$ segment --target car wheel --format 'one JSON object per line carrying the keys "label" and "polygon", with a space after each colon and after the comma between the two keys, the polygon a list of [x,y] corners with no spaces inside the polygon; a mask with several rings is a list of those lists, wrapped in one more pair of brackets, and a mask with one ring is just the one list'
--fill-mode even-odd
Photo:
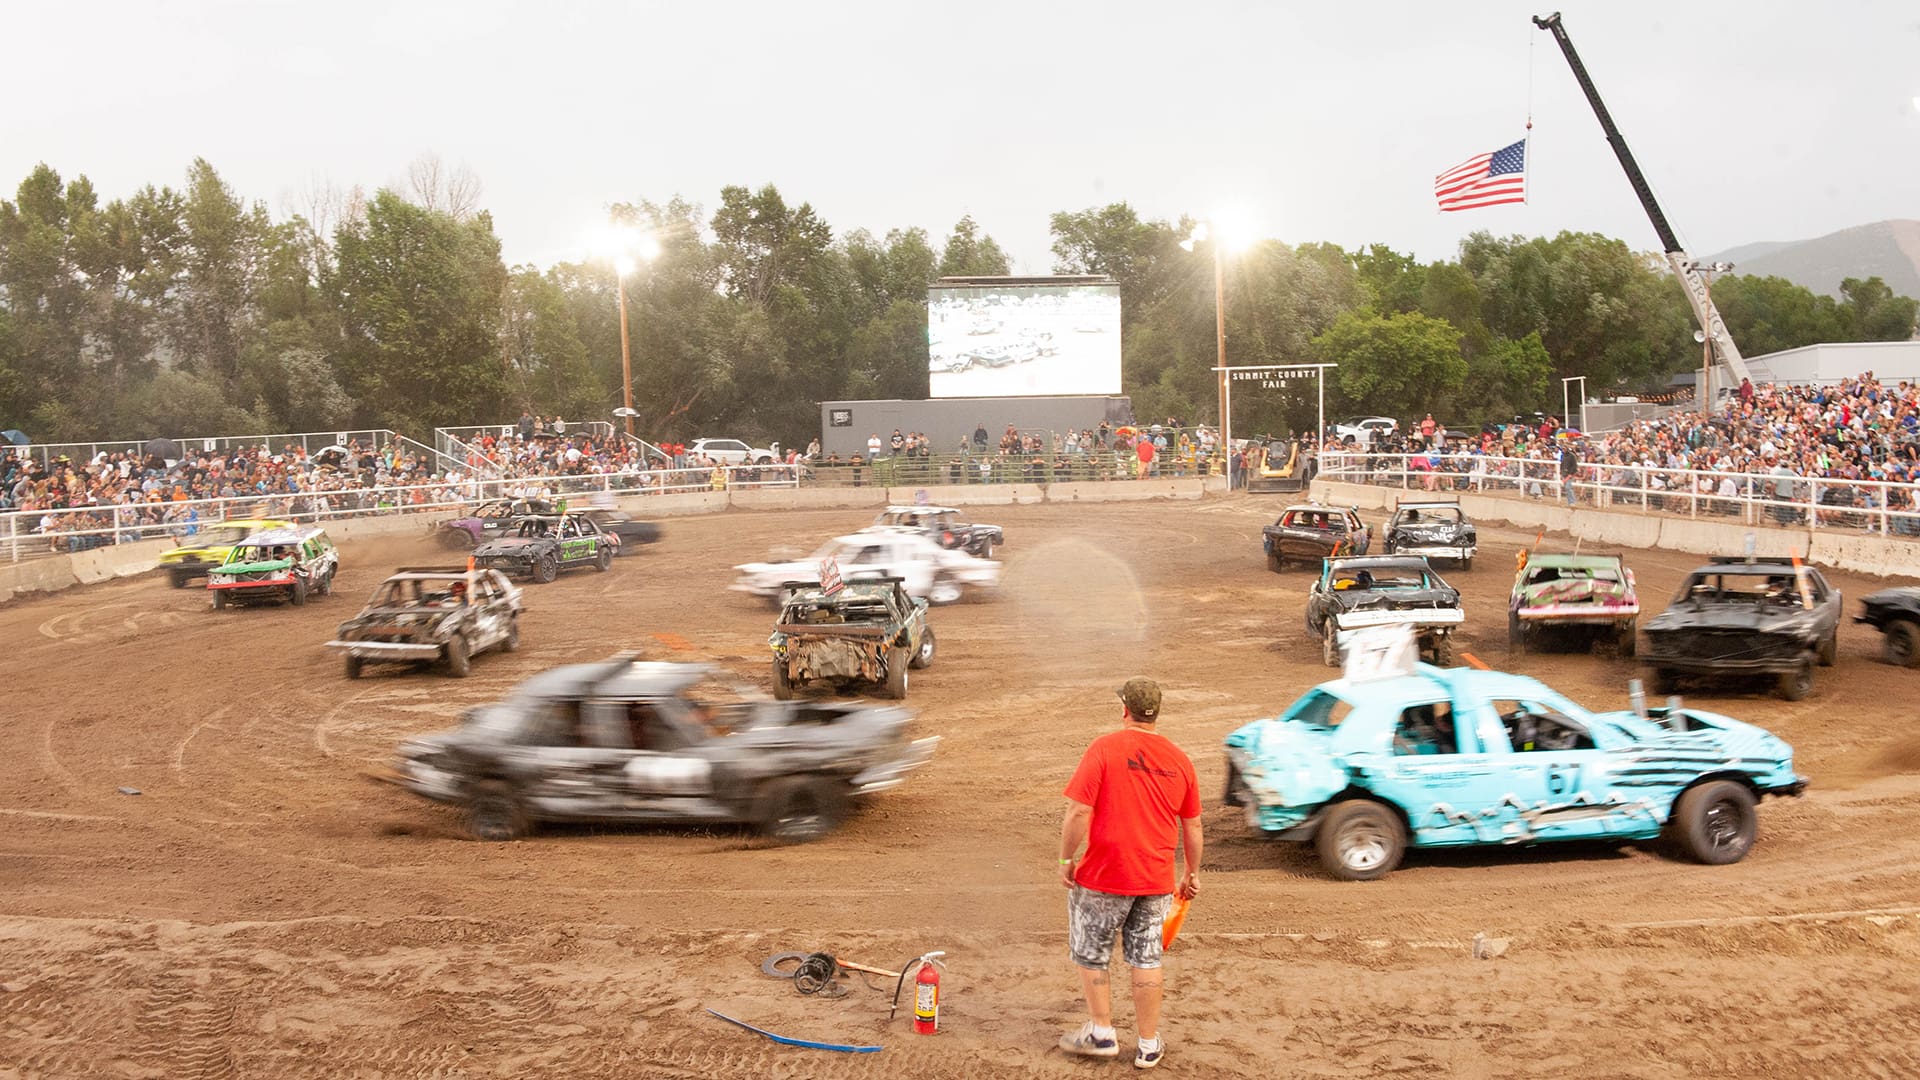
{"label": "car wheel", "polygon": [[464,801],[463,815],[467,831],[474,839],[484,841],[504,841],[517,839],[526,835],[532,827],[525,811],[510,785],[503,781],[491,780],[478,783]]}
{"label": "car wheel", "polygon": [[359,679],[363,672],[364,663],[363,658],[349,654],[345,659],[345,674],[348,679]]}
{"label": "car wheel", "polygon": [[1678,678],[1676,673],[1670,669],[1658,668],[1653,671],[1651,680],[1652,686],[1656,693],[1669,696],[1678,690]]}
{"label": "car wheel", "polygon": [[1315,836],[1315,847],[1323,864],[1335,878],[1351,881],[1374,880],[1387,874],[1400,863],[1406,844],[1405,828],[1392,810],[1378,803],[1363,799],[1355,799],[1337,804],[1328,811]]}
{"label": "car wheel", "polygon": [[788,668],[788,661],[783,657],[775,657],[772,663],[773,677],[773,696],[778,700],[791,700],[795,694]]}
{"label": "car wheel", "polygon": [[292,584],[290,592],[290,601],[293,606],[302,606],[306,603],[307,595],[307,585],[305,579],[296,577]]}
{"label": "car wheel", "polygon": [[222,591],[214,591],[212,598],[212,606],[214,610],[222,610],[226,605],[226,594]]}
{"label": "car wheel", "polygon": [[533,582],[542,584],[550,583],[556,579],[559,569],[557,556],[552,553],[547,553],[538,557],[533,566],[531,575]]}
{"label": "car wheel", "polygon": [[470,674],[471,664],[470,647],[465,635],[456,633],[448,641],[444,651],[447,670],[452,677],[463,678]]}
{"label": "car wheel", "polygon": [[1437,667],[1449,667],[1452,659],[1452,650],[1449,638],[1443,637],[1435,640],[1430,650],[1428,650],[1431,664]]}
{"label": "car wheel", "polygon": [[1339,667],[1341,663],[1340,651],[1337,642],[1337,632],[1328,626],[1323,633],[1323,660],[1328,667]]}
{"label": "car wheel", "polygon": [[1890,623],[1884,631],[1883,654],[1886,661],[1897,666],[1911,667],[1920,661],[1920,624],[1905,619]]}
{"label": "car wheel", "polygon": [[599,545],[598,554],[595,565],[597,571],[604,572],[610,569],[613,559],[613,552],[611,548],[605,545]]}
{"label": "car wheel", "polygon": [[507,633],[502,645],[502,651],[510,653],[518,650],[520,646],[520,634],[517,615],[510,617]]}
{"label": "car wheel", "polygon": [[769,465],[773,463],[773,459],[768,456],[762,456],[755,460],[755,465]]}
{"label": "car wheel", "polygon": [[1525,652],[1524,624],[1516,612],[1509,612],[1507,637],[1508,651],[1512,654],[1521,655]]}
{"label": "car wheel", "polygon": [[763,834],[780,844],[802,844],[822,838],[836,827],[844,814],[845,801],[837,786],[824,778],[808,776],[790,776],[768,781],[760,797],[756,823]]}
{"label": "car wheel", "polygon": [[1729,780],[1716,780],[1700,784],[1685,791],[1676,802],[1667,826],[1668,835],[1685,855],[1704,864],[1722,865],[1740,861],[1751,849],[1757,836],[1756,800],[1751,791],[1740,783]]}
{"label": "car wheel", "polygon": [[1280,555],[1277,551],[1269,551],[1267,554],[1267,565],[1270,572],[1279,573],[1283,571],[1283,561]]}
{"label": "car wheel", "polygon": [[1615,648],[1618,655],[1624,658],[1633,658],[1637,652],[1637,626],[1635,620],[1627,620],[1617,627],[1615,637]]}
{"label": "car wheel", "polygon": [[1817,663],[1823,667],[1832,667],[1837,659],[1837,625],[1833,632],[1820,643],[1817,654]]}
{"label": "car wheel", "polygon": [[978,557],[984,559],[992,559],[994,548],[992,541],[985,541],[980,546]]}
{"label": "car wheel", "polygon": [[930,666],[933,661],[936,649],[935,634],[928,626],[923,631],[921,643],[914,655],[911,666],[918,669],[924,669]]}
{"label": "car wheel", "polygon": [[889,651],[887,658],[888,667],[883,690],[885,697],[895,700],[902,700],[906,697],[909,679],[908,670],[910,663],[899,663],[901,650]]}
{"label": "car wheel", "polygon": [[176,573],[170,573],[169,579],[170,586],[175,589],[180,589],[185,587],[189,579],[188,575]]}
{"label": "car wheel", "polygon": [[1472,570],[1473,560],[1473,556],[1464,556],[1459,561],[1459,567],[1464,572],[1469,572]]}
{"label": "car wheel", "polygon": [[1782,699],[1791,702],[1801,701],[1811,694],[1813,687],[1813,670],[1816,658],[1811,654],[1807,654],[1792,670],[1779,674],[1776,691]]}

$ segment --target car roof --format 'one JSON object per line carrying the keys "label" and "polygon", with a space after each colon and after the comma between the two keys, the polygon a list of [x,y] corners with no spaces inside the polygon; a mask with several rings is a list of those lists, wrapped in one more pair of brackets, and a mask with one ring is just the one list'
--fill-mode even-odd
{"label": "car roof", "polygon": [[1607,566],[1612,567],[1623,563],[1623,555],[1578,555],[1562,553],[1544,553],[1542,554],[1528,554],[1527,566],[1536,566],[1578,568]]}
{"label": "car roof", "polygon": [[922,538],[923,534],[916,529],[903,526],[873,526],[858,532],[835,538],[837,543],[856,546],[866,546],[884,539]]}
{"label": "car roof", "polygon": [[[1765,576],[1792,575],[1797,571],[1791,562],[1780,560],[1769,561],[1762,560],[1751,563],[1744,562],[1714,563],[1699,567],[1691,571],[1691,575],[1708,575],[1712,574]],[[1811,571],[1813,567],[1802,564],[1804,568]]]}
{"label": "car roof", "polygon": [[1283,513],[1287,513],[1295,511],[1324,512],[1334,512],[1345,513],[1349,512],[1349,508],[1335,506],[1327,504],[1309,502],[1290,505],[1284,508]]}
{"label": "car roof", "polygon": [[256,531],[297,527],[284,519],[268,518],[258,518],[256,519],[226,519],[205,523],[205,527],[241,527]]}
{"label": "car roof", "polygon": [[243,546],[257,546],[301,543],[308,539],[324,534],[324,529],[311,527],[305,528],[294,527],[290,528],[281,527],[266,529],[249,535],[241,542]]}
{"label": "car roof", "polygon": [[496,572],[489,569],[471,569],[463,567],[402,567],[391,574],[387,580],[446,580],[482,576]]}
{"label": "car roof", "polygon": [[1396,509],[1403,509],[1449,508],[1461,509],[1459,501],[1455,500],[1439,500],[1401,501],[1396,504]]}
{"label": "car roof", "polygon": [[1424,571],[1432,572],[1430,565],[1423,556],[1380,555],[1378,556],[1357,556],[1333,558],[1328,560],[1333,570],[1375,568],[1416,567]]}
{"label": "car roof", "polygon": [[889,505],[884,510],[883,514],[916,513],[943,513],[958,512],[954,508],[943,506]]}
{"label": "car roof", "polygon": [[560,666],[532,676],[520,684],[520,689],[533,695],[547,697],[578,697],[591,693],[617,697],[674,694],[700,681],[714,671],[710,665],[637,660],[628,654],[600,662]]}
{"label": "car roof", "polygon": [[1341,678],[1318,687],[1357,706],[1390,706],[1443,692],[1448,698],[1477,700],[1527,698],[1554,692],[1538,679],[1512,673],[1468,668],[1439,668],[1419,663],[1414,674],[1358,681]]}

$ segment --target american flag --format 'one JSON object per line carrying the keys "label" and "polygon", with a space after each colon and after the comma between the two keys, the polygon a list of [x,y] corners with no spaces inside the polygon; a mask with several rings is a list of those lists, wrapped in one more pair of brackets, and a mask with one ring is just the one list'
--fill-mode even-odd
{"label": "american flag", "polygon": [[824,595],[833,595],[843,588],[844,582],[837,566],[837,561],[833,556],[829,556],[821,562],[820,571],[820,581]]}
{"label": "american flag", "polygon": [[1439,175],[1434,184],[1439,211],[1457,211],[1509,203],[1520,203],[1526,200],[1525,139],[1498,150],[1478,155]]}

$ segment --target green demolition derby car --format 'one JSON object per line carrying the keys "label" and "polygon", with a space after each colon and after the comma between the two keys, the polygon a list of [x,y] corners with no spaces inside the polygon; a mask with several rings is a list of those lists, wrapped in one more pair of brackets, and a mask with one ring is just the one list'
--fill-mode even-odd
{"label": "green demolition derby car", "polygon": [[339,562],[338,552],[322,528],[269,529],[250,535],[233,547],[224,562],[208,573],[208,586],[215,610],[231,604],[284,601],[296,606],[304,605],[310,595],[330,595]]}

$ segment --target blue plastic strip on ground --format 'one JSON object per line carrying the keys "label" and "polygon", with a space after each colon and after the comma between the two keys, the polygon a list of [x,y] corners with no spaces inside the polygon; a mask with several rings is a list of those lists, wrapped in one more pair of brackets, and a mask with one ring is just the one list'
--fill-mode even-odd
{"label": "blue plastic strip on ground", "polygon": [[790,1038],[767,1031],[707,1007],[709,1013],[721,1019],[766,1037],[778,1043],[799,1047],[853,1053],[871,1053],[881,1051],[883,1047],[876,1045],[853,1045],[837,1044]]}

